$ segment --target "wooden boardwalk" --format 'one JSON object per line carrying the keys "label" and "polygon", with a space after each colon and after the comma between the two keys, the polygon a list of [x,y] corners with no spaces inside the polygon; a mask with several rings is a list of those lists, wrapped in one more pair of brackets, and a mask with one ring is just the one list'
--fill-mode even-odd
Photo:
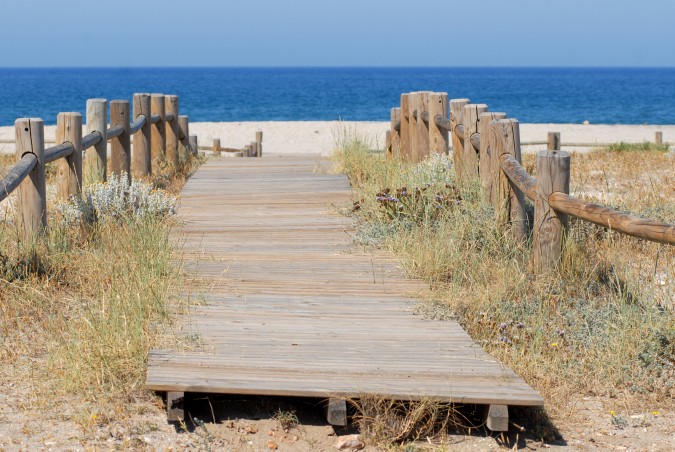
{"label": "wooden boardwalk", "polygon": [[192,294],[202,293],[206,304],[196,307],[189,319],[189,334],[196,333],[204,346],[196,351],[152,350],[148,361],[147,388],[162,391],[327,397],[357,397],[364,394],[376,394],[404,400],[430,397],[445,401],[466,403],[534,406],[543,405],[543,398],[512,372],[483,351],[455,321],[432,321],[413,315],[415,293],[423,289],[421,281],[406,279],[393,258],[384,252],[366,253],[353,242],[354,226],[351,220],[337,213],[337,208],[350,205],[350,185],[344,176],[318,171],[319,157],[298,156],[292,157],[238,158],[215,159],[208,162],[190,180],[183,190],[180,213],[187,218],[183,230],[188,269],[198,275]]}

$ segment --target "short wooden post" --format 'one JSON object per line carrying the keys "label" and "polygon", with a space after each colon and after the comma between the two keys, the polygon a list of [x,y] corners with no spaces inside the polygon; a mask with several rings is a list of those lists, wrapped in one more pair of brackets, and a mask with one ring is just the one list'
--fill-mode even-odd
{"label": "short wooden post", "polygon": [[475,149],[471,139],[479,133],[480,127],[480,115],[488,110],[487,104],[468,104],[463,107],[462,118],[464,128],[463,151],[462,161],[465,174],[461,177],[468,181],[476,180],[479,176],[479,153],[480,149]]}
{"label": "short wooden post", "polygon": [[480,145],[479,170],[480,179],[485,192],[485,197],[488,202],[492,203],[494,198],[492,180],[491,175],[493,171],[491,167],[492,162],[489,135],[489,128],[491,121],[506,118],[506,114],[501,112],[485,112],[480,114],[479,132],[481,137]]}
{"label": "short wooden post", "polygon": [[333,398],[329,398],[325,403],[324,409],[327,421],[330,425],[341,426],[347,426],[347,408],[345,399]]}
{"label": "short wooden post", "polygon": [[221,143],[219,138],[214,138],[212,142],[212,150],[214,154],[220,156],[221,154]]}
{"label": "short wooden post", "polygon": [[105,182],[107,179],[107,124],[108,104],[106,99],[88,99],[86,105],[86,133],[89,134],[95,132],[99,133],[102,138],[100,142],[93,147],[86,150],[83,159],[83,179],[85,184],[90,184],[98,182]]}
{"label": "short wooden post", "polygon": [[562,251],[562,242],[564,233],[567,227],[567,215],[558,213],[549,206],[548,199],[551,193],[558,192],[569,194],[570,172],[570,154],[565,151],[548,150],[537,153],[537,179],[534,220],[533,244],[534,270],[541,272],[554,268],[558,265]]}
{"label": "short wooden post", "polygon": [[133,144],[131,169],[132,167],[132,174],[134,178],[144,178],[150,176],[152,172],[151,159],[151,102],[150,95],[145,93],[134,94],[133,101],[133,117],[135,121],[142,114],[145,118],[145,122],[141,129],[134,135]]}
{"label": "short wooden post", "polygon": [[508,431],[509,418],[508,409],[508,405],[489,405],[486,421],[486,425],[489,430],[494,431],[504,432]]}
{"label": "short wooden post", "polygon": [[451,116],[451,133],[453,152],[453,159],[455,167],[456,180],[458,184],[463,183],[462,175],[463,171],[463,164],[462,159],[464,146],[463,141],[464,137],[462,121],[463,121],[463,108],[471,101],[465,98],[463,99],[453,99],[449,101]]}
{"label": "short wooden post", "polygon": [[409,117],[410,113],[409,106],[410,94],[401,94],[400,119],[401,120],[399,133],[400,137],[400,157],[404,160],[410,160],[411,151],[410,149],[409,126],[410,122]]}
{"label": "short wooden post", "polygon": [[190,154],[192,153],[190,149],[189,121],[189,117],[185,115],[178,116],[179,137],[181,137],[180,141],[179,152],[180,162],[187,162]]}
{"label": "short wooden post", "polygon": [[157,168],[158,162],[165,162],[166,136],[165,111],[165,95],[156,93],[151,95],[151,115],[159,115],[159,121],[152,125],[151,140],[151,147],[152,163],[151,165],[153,169]]}
{"label": "short wooden post", "polygon": [[547,143],[547,149],[550,150],[560,150],[561,148],[560,133],[558,132],[548,132]]}
{"label": "short wooden post", "polygon": [[256,141],[257,157],[262,157],[263,153],[262,144],[263,136],[263,132],[261,131],[256,131]]}
{"label": "short wooden post", "polygon": [[524,205],[524,195],[509,179],[507,175],[501,170],[499,159],[502,154],[511,154],[520,164],[521,158],[519,123],[516,119],[499,119],[491,122],[489,129],[489,136],[492,159],[491,164],[494,192],[494,203],[497,227],[503,229],[511,223],[516,240],[523,241],[527,239],[527,220]]}
{"label": "short wooden post", "polygon": [[67,142],[71,143],[74,149],[72,153],[67,157],[57,161],[57,197],[62,200],[67,200],[72,196],[76,196],[80,195],[82,186],[82,154],[81,149],[82,127],[82,118],[80,113],[74,112],[70,113],[59,113],[57,116],[57,122],[55,142],[59,144]]}
{"label": "short wooden post", "polygon": [[393,158],[392,137],[392,130],[387,130],[385,133],[385,152],[386,160],[392,160]]}
{"label": "short wooden post", "polygon": [[167,161],[174,169],[178,168],[179,160],[178,148],[179,146],[179,100],[177,95],[167,95],[165,98],[165,114],[172,114],[174,119],[166,122],[166,145],[165,152]]}
{"label": "short wooden post", "polygon": [[23,180],[18,189],[18,199],[17,206],[19,223],[19,236],[21,241],[29,243],[45,233],[47,225],[46,206],[46,188],[44,134],[44,123],[42,119],[36,118],[23,118],[15,120],[16,156],[18,161],[26,154],[34,154],[37,159],[37,163],[27,178]]}
{"label": "short wooden post", "polygon": [[389,138],[387,141],[387,159],[391,159],[395,157],[400,159],[400,131],[394,129],[396,123],[400,123],[400,108],[392,108],[390,111],[390,131]]}
{"label": "short wooden post", "polygon": [[429,125],[429,147],[431,153],[442,154],[448,155],[448,132],[445,128],[440,128],[436,125],[435,118],[439,116],[447,119],[449,114],[448,93],[430,93],[428,103]]}
{"label": "short wooden post", "polygon": [[125,100],[114,100],[110,102],[110,122],[111,126],[115,126],[119,125],[123,127],[124,131],[121,135],[111,140],[111,172],[118,176],[126,172],[127,182],[131,184],[131,153],[130,124],[130,108],[129,101]]}
{"label": "short wooden post", "polygon": [[421,161],[428,157],[430,153],[430,137],[429,122],[425,122],[422,118],[422,115],[425,111],[428,115],[428,108],[430,92],[427,91],[418,93],[417,108],[418,112],[417,113],[418,118],[416,122],[417,129],[416,146],[417,146],[416,161]]}
{"label": "short wooden post", "polygon": [[662,146],[663,144],[663,136],[661,131],[656,131],[655,134],[655,144],[658,146]]}
{"label": "short wooden post", "polygon": [[198,136],[196,135],[190,135],[189,137],[189,141],[190,149],[193,155],[196,156],[199,154],[198,143]]}

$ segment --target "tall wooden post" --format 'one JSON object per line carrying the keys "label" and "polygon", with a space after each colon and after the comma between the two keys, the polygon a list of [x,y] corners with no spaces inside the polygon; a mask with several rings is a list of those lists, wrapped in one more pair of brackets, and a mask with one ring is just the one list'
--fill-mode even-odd
{"label": "tall wooden post", "polygon": [[403,160],[410,160],[411,151],[410,150],[409,127],[409,117],[410,113],[409,106],[409,100],[410,94],[405,93],[401,95],[400,118],[401,121],[399,133],[400,137],[400,155]]}
{"label": "tall wooden post", "polygon": [[107,138],[106,134],[108,121],[107,120],[107,114],[108,104],[106,99],[88,99],[86,106],[86,134],[97,132],[103,137],[100,142],[93,147],[86,150],[83,159],[83,179],[85,184],[89,184],[99,182],[105,182],[107,178]]}
{"label": "tall wooden post", "polygon": [[419,92],[408,93],[409,111],[409,121],[408,130],[410,151],[409,160],[416,163],[418,160],[419,149],[418,142],[418,131],[417,122],[421,120],[419,113],[421,101],[420,94]]}
{"label": "tall wooden post", "polygon": [[172,114],[174,119],[166,122],[166,158],[170,165],[172,165],[174,169],[178,167],[179,161],[178,147],[179,141],[179,100],[177,95],[167,95],[165,98],[165,114]]}
{"label": "tall wooden post", "polygon": [[428,157],[430,152],[430,137],[429,122],[431,122],[431,117],[428,123],[421,118],[424,112],[428,113],[428,108],[430,92],[419,92],[417,95],[417,110],[416,133],[416,138],[415,140],[417,149],[415,161],[421,161]]}
{"label": "tall wooden post", "polygon": [[111,172],[119,176],[126,172],[127,182],[131,184],[131,151],[130,126],[130,108],[129,101],[125,100],[114,100],[110,102],[110,122],[111,126],[122,126],[124,130],[122,134],[111,140]]}
{"label": "tall wooden post", "polygon": [[263,136],[263,132],[261,131],[256,131],[256,141],[257,157],[262,157],[263,153],[262,144]]}
{"label": "tall wooden post", "polygon": [[191,153],[190,150],[189,117],[185,115],[178,116],[179,137],[182,137],[180,141],[180,160],[186,163]]}
{"label": "tall wooden post", "polygon": [[548,132],[547,141],[547,149],[550,150],[560,150],[561,148],[560,133],[558,132]]}
{"label": "tall wooden post", "polygon": [[401,108],[392,108],[390,111],[390,138],[387,145],[388,152],[387,159],[395,158],[399,159],[401,158],[400,145],[400,125],[398,131],[394,129],[396,123],[400,123],[400,116]]}
{"label": "tall wooden post", "polygon": [[518,241],[523,241],[527,239],[527,219],[525,211],[524,195],[510,180],[506,174],[501,170],[499,159],[502,154],[511,154],[520,164],[521,158],[519,123],[516,119],[502,119],[492,121],[489,128],[489,147],[493,150],[491,163],[494,192],[494,203],[497,227],[503,229],[511,222],[514,235]]}
{"label": "tall wooden post", "polygon": [[493,161],[491,155],[493,151],[490,146],[489,133],[489,128],[491,121],[506,118],[506,114],[501,112],[485,112],[480,114],[479,132],[481,137],[479,159],[479,173],[482,185],[484,189],[486,200],[492,204],[494,198],[492,180],[491,175],[493,171],[491,167]]}
{"label": "tall wooden post", "polygon": [[487,112],[488,108],[486,104],[468,104],[463,107],[462,118],[464,128],[463,151],[462,161],[465,173],[462,177],[469,181],[477,179],[479,175],[479,149],[475,149],[471,138],[475,136],[480,131],[480,114]]}
{"label": "tall wooden post", "polygon": [[463,170],[463,163],[462,159],[464,146],[463,141],[464,137],[462,120],[463,122],[463,107],[469,103],[469,99],[464,98],[462,99],[453,99],[449,101],[451,116],[451,133],[453,152],[453,159],[455,167],[456,180],[458,184],[462,184],[464,182],[462,178]]}
{"label": "tall wooden post", "polygon": [[658,146],[662,146],[663,144],[663,136],[661,131],[656,131],[655,134],[655,144]]}
{"label": "tall wooden post", "polygon": [[216,155],[220,156],[221,154],[221,143],[219,138],[214,138],[212,142],[212,150],[214,155]]}
{"label": "tall wooden post", "polygon": [[198,156],[199,152],[198,143],[198,139],[197,135],[190,135],[189,137],[189,141],[190,149],[192,153],[194,156]]}
{"label": "tall wooden post", "polygon": [[139,132],[134,135],[132,155],[132,174],[134,178],[144,178],[150,176],[152,172],[151,159],[151,104],[150,95],[145,93],[134,94],[133,103],[133,112],[134,120],[143,114],[145,121]]}
{"label": "tall wooden post", "polygon": [[151,145],[152,165],[153,170],[157,168],[158,162],[165,162],[166,136],[165,111],[165,96],[162,94],[155,94],[151,94],[151,115],[159,115],[160,118],[158,122],[152,125],[151,132]]}
{"label": "tall wooden post", "polygon": [[74,113],[59,113],[57,116],[56,139],[56,145],[67,142],[71,143],[74,149],[72,153],[67,157],[57,161],[57,197],[62,200],[67,200],[72,196],[76,196],[80,195],[82,186],[82,154],[81,149],[82,127],[82,118],[80,113],[72,112]]}
{"label": "tall wooden post", "polygon": [[554,268],[558,265],[561,256],[563,235],[567,226],[567,215],[561,214],[553,210],[548,203],[548,199],[551,193],[558,192],[569,194],[570,170],[570,153],[563,151],[548,150],[550,151],[540,151],[537,156],[537,178],[533,242],[533,248],[534,266],[536,271],[544,271]]}
{"label": "tall wooden post", "polygon": [[442,154],[448,154],[448,131],[443,128],[439,128],[436,124],[435,119],[438,115],[443,118],[447,118],[449,113],[448,94],[446,93],[431,93],[429,96],[428,106],[429,120],[429,147],[431,153]]}
{"label": "tall wooden post", "polygon": [[44,123],[42,119],[36,118],[23,118],[15,120],[16,156],[18,161],[26,154],[34,154],[37,159],[37,163],[27,178],[23,180],[18,189],[18,200],[17,204],[19,227],[19,236],[21,241],[29,243],[45,233],[47,225],[46,206],[46,189],[44,135]]}

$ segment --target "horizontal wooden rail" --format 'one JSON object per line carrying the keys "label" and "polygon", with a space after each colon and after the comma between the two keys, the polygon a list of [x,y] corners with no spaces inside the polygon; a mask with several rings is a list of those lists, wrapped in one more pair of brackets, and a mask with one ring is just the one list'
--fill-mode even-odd
{"label": "horizontal wooden rail", "polygon": [[174,112],[166,112],[164,116],[164,120],[168,122],[174,121],[175,117],[173,113]]}
{"label": "horizontal wooden rail", "polygon": [[429,115],[427,111],[423,111],[425,112],[422,112],[420,116],[421,116],[422,121],[426,122],[424,123],[429,123]]}
{"label": "horizontal wooden rail", "polygon": [[37,165],[37,157],[33,154],[29,153],[24,155],[18,163],[6,174],[4,178],[0,179],[0,202],[7,198],[21,183]]}
{"label": "horizontal wooden rail", "polygon": [[99,131],[94,131],[82,137],[81,146],[83,151],[89,148],[98,144],[102,141],[102,135]]}
{"label": "horizontal wooden rail", "polygon": [[158,114],[152,114],[150,117],[150,122],[151,124],[155,124],[159,123],[162,118],[163,117]]}
{"label": "horizontal wooden rail", "polygon": [[435,124],[440,128],[447,131],[451,131],[452,129],[451,122],[450,118],[446,118],[440,115],[436,115],[434,119]]}
{"label": "horizontal wooden rail", "polygon": [[606,228],[628,235],[660,243],[675,245],[675,225],[649,220],[627,214],[590,202],[585,202],[564,193],[554,192],[548,198],[549,205],[556,211],[571,215]]}
{"label": "horizontal wooden rail", "polygon": [[45,163],[49,163],[68,156],[71,155],[74,150],[73,144],[67,142],[45,149]]}
{"label": "horizontal wooden rail", "polygon": [[125,129],[122,125],[117,125],[111,127],[107,129],[106,133],[106,137],[107,141],[109,141],[114,138],[116,138],[124,133]]}
{"label": "horizontal wooden rail", "polygon": [[502,170],[509,178],[529,199],[534,201],[536,196],[536,179],[531,176],[527,172],[513,156],[509,154],[502,154],[499,158],[499,163]]}
{"label": "horizontal wooden rail", "polygon": [[129,133],[132,135],[138,132],[145,125],[146,121],[146,117],[143,115],[139,115],[136,119],[136,120],[131,123],[130,124]]}

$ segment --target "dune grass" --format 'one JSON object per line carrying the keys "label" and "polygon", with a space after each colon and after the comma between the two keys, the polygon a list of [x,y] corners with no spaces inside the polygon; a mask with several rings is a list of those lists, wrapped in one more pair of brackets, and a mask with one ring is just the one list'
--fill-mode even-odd
{"label": "dune grass", "polygon": [[[45,237],[29,244],[19,242],[12,209],[7,209],[0,221],[0,359],[17,379],[30,374],[39,400],[53,400],[66,395],[77,402],[107,406],[121,414],[134,405],[129,402],[148,399],[144,386],[147,355],[151,347],[179,340],[172,335],[175,314],[183,302],[173,295],[184,276],[174,255],[171,234],[178,220],[170,215],[172,195],[137,183],[129,192],[120,189],[126,185],[113,177],[109,183],[86,189],[83,202],[57,205],[48,195],[49,228]],[[172,188],[175,193],[200,162],[194,160],[175,171],[167,168],[157,172],[153,183]]]}
{"label": "dune grass", "polygon": [[[418,308],[419,313],[436,318],[455,318],[480,345],[515,371],[546,398],[548,413],[557,421],[568,419],[577,399],[587,395],[611,397],[618,404],[635,408],[671,405],[675,390],[675,247],[647,242],[607,231],[579,220],[571,219],[562,261],[558,269],[546,275],[532,274],[530,245],[514,243],[509,233],[495,230],[494,211],[485,201],[480,185],[455,187],[453,164],[445,157],[434,157],[416,165],[387,160],[369,151],[370,145],[351,135],[340,139],[334,159],[352,182],[356,204],[353,214],[359,223],[358,241],[365,245],[383,247],[392,251],[410,276],[425,279],[433,290]],[[674,155],[642,150],[629,153],[604,150],[572,157],[572,189],[580,195],[592,193],[591,199],[609,200],[612,206],[675,224]],[[524,166],[533,167],[533,156],[525,156]]]}

